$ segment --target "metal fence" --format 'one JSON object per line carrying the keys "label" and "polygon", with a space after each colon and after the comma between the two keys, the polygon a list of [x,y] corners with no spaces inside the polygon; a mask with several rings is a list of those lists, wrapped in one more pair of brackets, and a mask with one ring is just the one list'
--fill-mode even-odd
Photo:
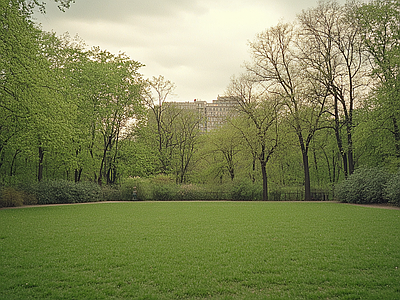
{"label": "metal fence", "polygon": [[[289,192],[278,191],[274,191],[269,193],[269,197],[268,199],[272,201],[301,201],[305,200],[305,194],[303,191]],[[312,191],[311,194],[311,200],[314,201],[325,201],[332,200],[333,198],[332,192],[326,191]]]}

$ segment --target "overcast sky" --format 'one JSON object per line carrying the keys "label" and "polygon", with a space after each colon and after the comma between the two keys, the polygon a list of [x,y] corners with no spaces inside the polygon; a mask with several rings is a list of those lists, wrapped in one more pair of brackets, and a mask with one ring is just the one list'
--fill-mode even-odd
{"label": "overcast sky", "polygon": [[317,0],[158,0],[78,0],[64,13],[58,10],[54,2],[48,2],[46,15],[35,14],[36,21],[42,24],[42,30],[53,31],[60,35],[68,31],[71,36],[79,35],[89,46],[98,46],[113,53],[125,52],[132,59],[146,65],[139,70],[146,78],[161,75],[176,84],[175,96],[169,98],[170,101],[190,101],[198,99],[210,102],[219,95],[223,95],[232,75],[238,75],[242,70],[243,62],[250,59],[248,42],[253,41],[257,33],[277,24],[281,20],[291,22],[301,10],[317,6]]}

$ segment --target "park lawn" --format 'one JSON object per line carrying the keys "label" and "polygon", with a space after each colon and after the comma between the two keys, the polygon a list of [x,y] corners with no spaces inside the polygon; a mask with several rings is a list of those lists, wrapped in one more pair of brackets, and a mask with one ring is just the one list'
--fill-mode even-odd
{"label": "park lawn", "polygon": [[132,202],[128,203],[102,203],[0,210],[0,299],[257,299],[400,299],[400,211],[371,208],[328,202],[311,203],[307,202]]}

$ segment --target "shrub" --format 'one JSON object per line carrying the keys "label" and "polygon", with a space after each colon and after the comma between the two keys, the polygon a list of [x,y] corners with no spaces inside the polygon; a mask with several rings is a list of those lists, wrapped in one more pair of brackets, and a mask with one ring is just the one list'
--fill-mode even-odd
{"label": "shrub", "polygon": [[118,188],[119,187],[106,185],[101,187],[102,199],[102,200],[107,201],[119,201],[124,200],[120,189]]}
{"label": "shrub", "polygon": [[39,204],[51,204],[74,203],[80,203],[100,201],[102,196],[101,188],[95,183],[89,182],[83,182],[77,183],[69,181],[61,180],[56,181],[46,181],[40,182],[36,188],[36,195]]}
{"label": "shrub", "polygon": [[172,183],[168,183],[160,184],[160,183],[153,186],[153,200],[166,201],[177,200],[178,191],[178,187],[176,184]]}
{"label": "shrub", "polygon": [[15,189],[11,187],[6,187],[8,188],[4,188],[1,190],[0,201],[0,207],[13,207],[22,206],[24,203],[24,193]]}
{"label": "shrub", "polygon": [[282,195],[281,191],[277,190],[270,192],[269,195],[269,200],[274,201],[280,201],[281,199],[281,193]]}
{"label": "shrub", "polygon": [[342,202],[363,204],[376,203],[383,203],[387,202],[384,196],[384,190],[388,177],[388,173],[384,170],[380,168],[363,168],[357,170],[345,180],[335,186],[335,197]]}
{"label": "shrub", "polygon": [[232,200],[242,201],[246,201],[261,200],[262,198],[263,193],[262,189],[262,185],[251,182],[253,181],[248,180],[244,180],[234,184],[234,185],[232,189],[232,197],[231,195]]}
{"label": "shrub", "polygon": [[388,202],[398,206],[400,206],[400,172],[398,172],[398,173],[391,177],[388,181],[386,185],[384,190],[385,194],[385,198]]}
{"label": "shrub", "polygon": [[149,185],[149,181],[150,180],[137,177],[134,178],[130,177],[123,181],[120,188],[121,200],[129,201],[131,200],[135,200],[134,198],[133,191],[136,190],[136,200],[150,200],[151,198],[151,190],[149,191],[148,189]]}
{"label": "shrub", "polygon": [[23,204],[26,205],[35,205],[39,202],[38,201],[36,197],[33,193],[29,193],[24,191],[20,191],[22,192],[23,200]]}
{"label": "shrub", "polygon": [[211,200],[204,188],[197,185],[191,184],[184,184],[179,186],[177,193],[177,200]]}

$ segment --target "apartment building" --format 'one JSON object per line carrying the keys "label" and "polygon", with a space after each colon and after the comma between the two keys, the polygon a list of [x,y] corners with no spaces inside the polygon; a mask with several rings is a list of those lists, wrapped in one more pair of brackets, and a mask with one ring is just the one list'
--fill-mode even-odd
{"label": "apartment building", "polygon": [[221,126],[227,120],[225,119],[235,113],[235,106],[237,105],[237,101],[233,97],[219,96],[214,100],[210,103],[203,101],[196,100],[196,99],[192,102],[173,102],[176,106],[180,108],[185,109],[197,110],[202,121],[200,125],[200,129],[204,132],[208,132]]}

